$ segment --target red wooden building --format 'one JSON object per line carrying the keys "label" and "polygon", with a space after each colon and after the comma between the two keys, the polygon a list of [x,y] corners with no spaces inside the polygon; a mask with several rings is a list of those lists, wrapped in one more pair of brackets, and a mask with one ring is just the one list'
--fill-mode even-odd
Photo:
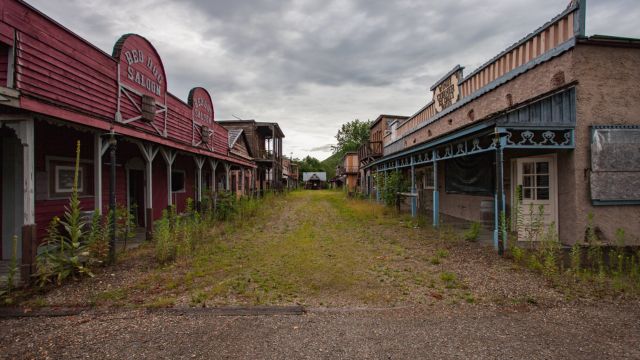
{"label": "red wooden building", "polygon": [[[161,58],[151,43],[141,36],[133,34],[124,35],[116,43],[110,56],[22,1],[0,0],[0,98],[1,218],[2,248],[0,253],[3,259],[10,257],[11,237],[18,234],[21,242],[20,254],[25,264],[30,264],[38,240],[44,236],[46,226],[53,216],[62,214],[71,191],[76,141],[81,142],[81,163],[79,188],[83,210],[101,210],[107,208],[110,170],[109,149],[112,139],[116,139],[116,202],[131,208],[136,204],[138,225],[146,227],[149,235],[153,220],[161,216],[162,210],[172,205],[183,211],[187,197],[201,201],[204,188],[230,190],[232,171],[236,190],[248,191],[256,165],[251,158],[231,151],[228,131],[214,121],[214,105],[207,90],[197,87],[191,91],[187,103],[167,91],[167,79]],[[246,180],[239,184],[239,176]]]}

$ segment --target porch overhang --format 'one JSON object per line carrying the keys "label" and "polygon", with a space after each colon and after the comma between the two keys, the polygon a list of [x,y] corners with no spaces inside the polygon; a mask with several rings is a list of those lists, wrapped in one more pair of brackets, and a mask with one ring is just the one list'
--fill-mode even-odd
{"label": "porch overhang", "polygon": [[503,114],[455,131],[438,138],[402,151],[385,156],[366,165],[363,169],[374,168],[379,171],[409,167],[459,157],[468,156],[498,149],[548,149],[565,150],[575,148],[576,100],[575,87],[569,87],[541,97],[527,104],[511,110]]}
{"label": "porch overhang", "polygon": [[522,126],[518,127],[505,127],[497,126],[494,122],[480,126],[475,126],[465,131],[454,133],[439,140],[427,143],[421,146],[382,158],[366,166],[365,168],[373,168],[379,171],[386,171],[433,163],[439,161],[478,154],[490,151],[497,151],[499,141],[502,149],[542,149],[567,150],[575,148],[574,127],[546,128],[542,129]]}

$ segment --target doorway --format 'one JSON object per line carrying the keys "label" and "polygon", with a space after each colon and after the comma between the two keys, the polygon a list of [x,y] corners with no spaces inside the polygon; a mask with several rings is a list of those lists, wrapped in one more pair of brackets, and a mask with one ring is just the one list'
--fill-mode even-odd
{"label": "doorway", "polygon": [[18,240],[17,247],[17,258],[20,259],[22,249],[21,240],[23,221],[23,190],[21,185],[23,182],[23,146],[13,130],[7,127],[0,126],[0,202],[2,206],[0,213],[0,231],[2,238],[2,246],[1,250],[2,260],[8,260],[12,258],[13,244],[13,237],[17,236]]}
{"label": "doorway", "polygon": [[[515,159],[515,187],[511,190],[514,195],[513,204],[518,204],[518,208],[513,208],[516,212],[518,237],[518,241],[540,241],[551,229],[557,233],[558,223],[557,171],[555,155],[547,156],[521,158]],[[514,197],[519,195],[519,200]]]}
{"label": "doorway", "polygon": [[143,227],[145,226],[144,215],[145,217],[145,184],[144,173],[142,170],[132,169],[128,169],[128,208],[130,212],[134,217],[134,221],[138,226]]}

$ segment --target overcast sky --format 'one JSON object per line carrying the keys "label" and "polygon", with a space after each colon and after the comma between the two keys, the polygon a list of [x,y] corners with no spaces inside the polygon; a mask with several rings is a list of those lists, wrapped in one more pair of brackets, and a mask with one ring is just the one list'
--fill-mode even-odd
{"label": "overcast sky", "polygon": [[[251,1],[247,0],[27,0],[32,5],[108,53],[121,34],[136,33],[148,38],[159,52],[164,64],[170,92],[184,100],[192,86],[206,87],[212,95],[217,119],[232,119],[233,115],[246,119],[279,123],[285,134],[284,151],[297,157],[309,155],[322,159],[330,155],[329,146],[335,142],[334,136],[341,124],[354,119],[374,119],[380,114],[411,115],[430,100],[429,87],[456,64],[463,65],[466,74],[564,10],[569,0],[462,0],[458,1],[394,0],[348,0],[344,1],[292,0]],[[640,0],[588,0],[587,33],[640,37]]]}

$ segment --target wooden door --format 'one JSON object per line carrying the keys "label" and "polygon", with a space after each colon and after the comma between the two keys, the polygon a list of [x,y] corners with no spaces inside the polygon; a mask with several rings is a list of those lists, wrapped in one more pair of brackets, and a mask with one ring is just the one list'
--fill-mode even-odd
{"label": "wooden door", "polygon": [[514,193],[519,195],[520,201],[516,199],[515,216],[519,241],[540,241],[551,231],[557,232],[557,174],[555,157],[533,157],[516,159],[516,183],[517,189]]}

